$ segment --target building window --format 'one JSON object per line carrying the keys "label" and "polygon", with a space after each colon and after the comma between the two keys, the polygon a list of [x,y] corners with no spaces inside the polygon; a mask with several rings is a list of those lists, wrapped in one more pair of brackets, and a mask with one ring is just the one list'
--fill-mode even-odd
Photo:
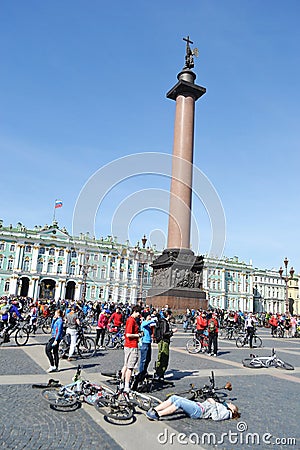
{"label": "building window", "polygon": [[96,254],[94,256],[94,261],[98,261],[99,260],[99,256],[100,255]]}
{"label": "building window", "polygon": [[75,275],[75,264],[71,264],[69,274],[71,275]]}
{"label": "building window", "polygon": [[114,257],[112,257],[111,260],[112,263],[115,263],[116,258]]}
{"label": "building window", "polygon": [[37,266],[37,272],[41,273],[43,269],[43,261],[41,258],[39,261],[38,259]]}
{"label": "building window", "polygon": [[13,268],[13,260],[11,257],[8,261],[7,270],[12,270]]}
{"label": "building window", "polygon": [[52,273],[53,271],[53,262],[51,261],[49,261],[47,267],[47,271],[48,273]]}
{"label": "building window", "polygon": [[57,274],[62,274],[63,263],[61,262],[59,262],[57,266]]}
{"label": "building window", "polygon": [[97,287],[93,286],[91,288],[91,298],[94,299],[96,295],[96,288]]}
{"label": "building window", "polygon": [[10,281],[6,281],[5,284],[4,290],[5,292],[9,292],[10,285]]}
{"label": "building window", "polygon": [[4,250],[5,248],[5,243],[0,243],[0,250]]}
{"label": "building window", "polygon": [[128,271],[128,276],[127,274],[128,280],[130,280],[132,279],[132,271],[130,268]]}
{"label": "building window", "polygon": [[10,251],[15,251],[15,244],[11,244],[10,247]]}
{"label": "building window", "polygon": [[30,253],[31,253],[32,247],[30,245],[26,245],[28,246],[25,246],[25,252]]}
{"label": "building window", "polygon": [[49,255],[54,256],[55,254],[55,250],[53,247],[49,249]]}
{"label": "building window", "polygon": [[30,259],[26,258],[23,263],[23,270],[25,271],[29,271],[29,260]]}
{"label": "building window", "polygon": [[94,266],[92,270],[92,275],[95,279],[97,276],[97,266]]}
{"label": "building window", "polygon": [[102,255],[102,260],[104,263],[107,259],[107,256],[106,255]]}
{"label": "building window", "polygon": [[2,255],[0,258],[0,269],[4,268],[3,267],[3,263],[4,259]]}
{"label": "building window", "polygon": [[39,254],[45,254],[45,247],[40,247],[39,250]]}
{"label": "building window", "polygon": [[100,287],[99,298],[103,298],[104,296],[104,290],[105,289],[101,288]]}
{"label": "building window", "polygon": [[59,251],[59,256],[64,256],[64,250],[62,249],[60,250]]}
{"label": "building window", "polygon": [[77,252],[74,250],[71,251],[71,256],[72,258],[76,258],[77,256]]}
{"label": "building window", "polygon": [[107,269],[103,268],[101,270],[101,279],[107,278],[106,277],[106,270]]}

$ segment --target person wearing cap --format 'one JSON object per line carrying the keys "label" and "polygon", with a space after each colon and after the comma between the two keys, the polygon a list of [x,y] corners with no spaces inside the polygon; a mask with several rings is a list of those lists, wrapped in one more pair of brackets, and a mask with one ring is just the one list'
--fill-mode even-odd
{"label": "person wearing cap", "polygon": [[96,347],[98,347],[99,342],[101,336],[100,346],[99,349],[105,349],[104,342],[105,335],[107,327],[109,321],[110,311],[109,309],[106,309],[100,313],[97,324],[96,333]]}
{"label": "person wearing cap", "polygon": [[220,403],[211,398],[209,398],[203,402],[196,402],[173,394],[169,399],[161,403],[156,407],[149,410],[146,415],[149,420],[158,421],[160,417],[173,414],[180,409],[192,419],[210,419],[217,421],[232,419],[236,419],[240,417],[237,406],[230,402],[226,403],[227,402]]}

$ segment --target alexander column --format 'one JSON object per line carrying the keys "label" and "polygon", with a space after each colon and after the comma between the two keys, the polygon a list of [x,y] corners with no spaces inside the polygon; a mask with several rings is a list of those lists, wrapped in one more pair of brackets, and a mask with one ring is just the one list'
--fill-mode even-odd
{"label": "alexander column", "polygon": [[177,76],[178,82],[166,95],[168,99],[176,100],[172,170],[172,178],[171,182],[167,249],[152,263],[153,269],[153,280],[152,287],[149,291],[147,301],[158,307],[168,304],[173,310],[182,310],[186,308],[207,308],[207,303],[202,285],[203,257],[194,255],[190,247],[192,188],[195,102],[206,92],[205,88],[195,84],[196,74],[191,70],[194,66],[194,55],[197,55],[197,49],[192,50],[190,46],[193,42],[188,37],[183,39],[186,43],[185,65],[182,70]]}

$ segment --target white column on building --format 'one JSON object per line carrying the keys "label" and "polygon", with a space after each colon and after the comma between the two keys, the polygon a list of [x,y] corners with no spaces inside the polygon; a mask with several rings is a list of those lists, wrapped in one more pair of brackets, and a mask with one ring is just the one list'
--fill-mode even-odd
{"label": "white column on building", "polygon": [[13,270],[21,270],[22,268],[22,264],[24,252],[25,247],[24,244],[20,244],[20,242],[17,246],[16,256],[14,261]]}
{"label": "white column on building", "polygon": [[39,251],[39,247],[38,245],[34,245],[33,247],[32,256],[31,264],[31,268],[30,272],[33,273],[37,272],[37,264]]}
{"label": "white column on building", "polygon": [[5,280],[6,281],[10,280],[9,289],[9,295],[15,295],[16,293],[17,285],[17,281],[18,277],[17,276],[13,276],[9,279]]}
{"label": "white column on building", "polygon": [[65,276],[66,275],[68,270],[68,264],[70,256],[70,249],[66,249],[65,252],[63,265],[62,272]]}
{"label": "white column on building", "polygon": [[76,301],[80,300],[81,291],[82,287],[82,281],[80,281],[82,280],[78,281],[78,283],[76,283],[74,296],[74,300]]}

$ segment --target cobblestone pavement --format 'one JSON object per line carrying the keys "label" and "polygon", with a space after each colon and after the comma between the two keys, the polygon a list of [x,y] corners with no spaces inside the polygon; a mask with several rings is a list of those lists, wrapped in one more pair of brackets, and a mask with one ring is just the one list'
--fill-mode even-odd
{"label": "cobblestone pavement", "polygon": [[[43,334],[31,339],[25,347],[17,347],[14,342],[3,345],[0,349],[0,448],[11,449],[79,449],[88,450],[93,448],[114,449],[122,448],[133,450],[143,448],[143,450],[167,447],[174,449],[192,447],[209,449],[216,447],[224,450],[250,448],[264,449],[275,448],[300,448],[299,418],[300,414],[299,398],[300,368],[300,339],[271,339],[270,330],[260,329],[259,334],[263,340],[263,348],[254,350],[257,355],[269,355],[273,346],[281,358],[295,366],[294,372],[276,369],[244,369],[240,361],[249,355],[250,349],[237,349],[233,341],[219,341],[220,350],[218,358],[202,355],[189,355],[185,349],[185,344],[191,334],[180,331],[172,338],[170,363],[167,379],[174,382],[175,387],[169,386],[153,393],[163,401],[167,393],[174,392],[179,393],[187,389],[191,383],[201,386],[208,381],[208,375],[214,369],[217,385],[223,385],[229,380],[233,383],[233,389],[228,398],[234,400],[238,405],[242,414],[241,418],[237,421],[216,422],[190,419],[178,414],[158,422],[149,422],[141,412],[135,423],[129,426],[109,426],[94,408],[87,405],[73,412],[63,413],[51,410],[41,397],[40,392],[31,388],[31,382],[46,382],[50,377],[44,372],[48,365],[44,352],[44,344],[48,338]],[[82,361],[85,377],[90,380],[99,382],[107,379],[100,375],[102,371],[117,371],[123,364],[123,350],[98,351],[94,358]],[[70,382],[78,362],[70,363],[62,360],[60,372],[54,376],[62,382]],[[152,361],[155,361],[157,350],[154,344]]]}

